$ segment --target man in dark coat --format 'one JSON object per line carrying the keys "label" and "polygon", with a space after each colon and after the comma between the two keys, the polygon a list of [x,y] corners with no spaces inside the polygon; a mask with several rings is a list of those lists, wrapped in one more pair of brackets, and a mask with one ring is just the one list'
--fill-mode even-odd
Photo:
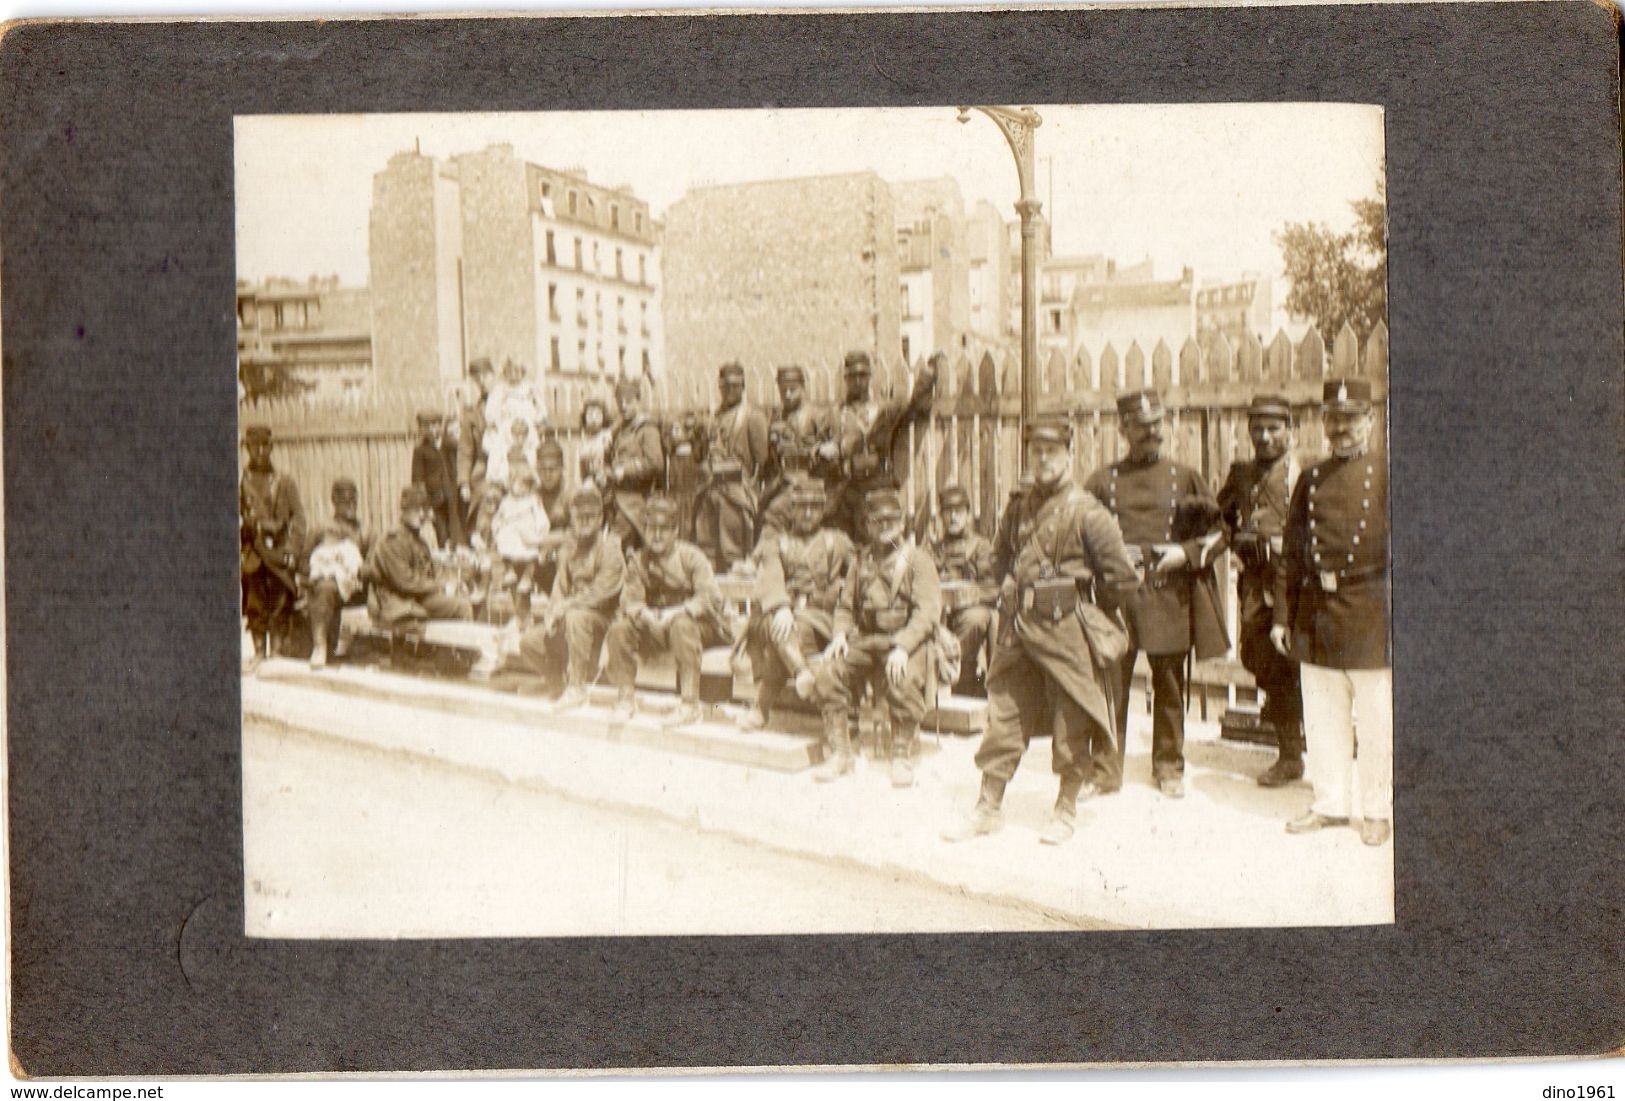
{"label": "man in dark coat", "polygon": [[417,414],[419,438],[412,455],[411,482],[423,487],[429,500],[439,547],[465,544],[462,503],[456,481],[457,457],[457,444],[448,439],[444,430],[444,416],[437,411],[426,410]]}
{"label": "man in dark coat", "polygon": [[455,581],[444,581],[437,575],[424,531],[433,531],[433,516],[428,496],[420,485],[414,484],[403,489],[400,500],[401,524],[376,545],[367,563],[370,584],[369,607],[376,606],[379,625],[385,628],[420,626],[428,619],[471,620],[472,607],[468,597],[457,594]]}
{"label": "man in dark coat", "polygon": [[1390,611],[1387,455],[1371,442],[1373,423],[1370,382],[1356,379],[1330,379],[1324,384],[1323,416],[1330,455],[1309,467],[1299,479],[1290,504],[1277,583],[1271,639],[1279,652],[1300,662],[1309,776],[1314,789],[1314,802],[1308,813],[1286,825],[1289,833],[1302,833],[1349,823],[1353,807],[1353,781],[1358,777],[1362,841],[1379,846],[1390,837],[1392,812],[1392,664],[1389,634]]}
{"label": "man in dark coat", "polygon": [[621,416],[608,445],[605,465],[599,475],[600,487],[604,490],[611,529],[628,551],[642,543],[644,501],[663,480],[665,472],[665,452],[660,425],[643,411],[641,386],[636,379],[622,379],[614,389]]}
{"label": "man in dark coat", "polygon": [[728,363],[719,370],[719,405],[700,437],[702,452],[698,457],[701,475],[695,511],[696,544],[707,554],[716,570],[723,573],[750,555],[756,539],[761,474],[768,461],[768,422],[764,413],[745,400],[745,369],[738,363]]}
{"label": "man in dark coat", "polygon": [[[1216,505],[1200,473],[1164,457],[1165,419],[1160,395],[1148,389],[1118,399],[1119,427],[1130,449],[1127,458],[1093,472],[1085,486],[1118,520],[1124,541],[1143,580],[1124,605],[1131,645],[1118,670],[1116,698],[1118,702],[1115,760],[1096,757],[1094,783],[1105,793],[1120,787],[1133,670],[1140,650],[1148,656],[1153,713],[1153,777],[1164,797],[1180,798],[1184,796],[1183,770],[1185,664],[1193,650],[1197,660],[1220,656],[1229,649],[1213,586],[1211,566],[1224,533]],[[1211,515],[1210,531],[1184,531],[1187,513]]]}
{"label": "man in dark coat", "polygon": [[267,426],[251,426],[244,432],[248,459],[240,483],[240,521],[242,605],[255,652],[247,671],[252,671],[271,653],[273,637],[279,645],[286,631],[297,591],[298,557],[306,545],[306,520],[296,483],[275,470],[271,462],[272,434]]}
{"label": "man in dark coat", "polygon": [[761,525],[763,536],[769,531],[787,532],[792,529],[795,506],[792,488],[797,482],[810,478],[821,481],[827,489],[838,483],[839,470],[838,451],[829,417],[825,412],[805,402],[806,380],[804,369],[796,364],[777,368],[776,381],[781,403],[773,412],[768,429],[769,456],[763,475],[764,488],[761,499]]}
{"label": "man in dark coat", "polygon": [[486,468],[484,442],[487,426],[485,410],[494,378],[494,368],[490,358],[480,357],[470,362],[468,370],[478,392],[477,400],[470,404],[464,403],[459,412],[459,427],[456,466],[458,489],[463,511],[465,532],[472,530],[478,490],[484,481]]}
{"label": "man in dark coat", "polygon": [[959,641],[962,671],[953,691],[962,695],[985,695],[985,687],[977,665],[987,642],[998,584],[994,571],[995,555],[992,543],[973,528],[969,493],[961,486],[951,483],[939,492],[939,503],[945,535],[932,546],[932,553],[944,590],[945,623]]}
{"label": "man in dark coat", "polygon": [[1081,617],[1084,600],[1108,611],[1133,590],[1138,581],[1114,517],[1094,498],[1071,481],[1071,426],[1064,418],[1044,419],[1027,427],[1027,457],[1034,485],[1012,501],[1000,523],[995,544],[995,572],[1001,579],[1001,634],[987,678],[989,704],[986,731],[974,759],[983,776],[978,803],[966,819],[944,833],[945,840],[963,841],[1001,828],[1003,794],[1033,736],[1053,733],[1052,762],[1060,784],[1053,816],[1039,837],[1045,844],[1061,844],[1073,835],[1078,801],[1085,791],[1093,761],[1114,760],[1113,671],[1094,662]]}
{"label": "man in dark coat", "polygon": [[1298,668],[1295,662],[1277,652],[1269,638],[1273,622],[1274,592],[1290,495],[1300,470],[1291,450],[1291,407],[1280,395],[1260,395],[1253,398],[1248,411],[1248,429],[1254,452],[1252,460],[1233,463],[1218,497],[1229,546],[1238,560],[1239,648],[1241,661],[1265,695],[1260,715],[1276,731],[1279,759],[1257,779],[1261,787],[1277,787],[1302,779],[1304,746]]}
{"label": "man in dark coat", "polygon": [[896,489],[899,484],[893,470],[895,448],[908,424],[929,414],[938,372],[947,362],[940,353],[932,356],[915,381],[912,393],[904,400],[877,402],[871,396],[871,362],[868,353],[860,350],[848,353],[842,367],[847,394],[834,419],[834,444],[839,458],[841,485],[834,504],[833,522],[857,542],[867,539],[863,507],[867,494],[876,489]]}

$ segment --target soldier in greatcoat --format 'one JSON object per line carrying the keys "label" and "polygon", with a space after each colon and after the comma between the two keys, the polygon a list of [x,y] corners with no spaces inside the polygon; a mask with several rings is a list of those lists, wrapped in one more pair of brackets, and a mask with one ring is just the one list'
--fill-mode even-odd
{"label": "soldier in greatcoat", "polygon": [[1071,481],[1071,426],[1064,418],[1041,419],[1027,429],[1027,462],[1034,483],[1012,501],[1000,523],[995,541],[995,571],[1001,579],[1000,636],[987,677],[989,706],[986,729],[975,759],[982,776],[980,796],[970,815],[943,834],[948,841],[963,841],[1001,828],[1003,794],[1032,736],[1052,733],[1052,761],[1060,786],[1052,818],[1039,836],[1045,844],[1061,844],[1073,835],[1079,797],[1085,792],[1093,760],[1112,759],[1116,735],[1112,701],[1114,669],[1094,661],[1082,619],[1084,601],[1109,614],[1139,583],[1115,519],[1094,497]]}
{"label": "soldier in greatcoat", "polygon": [[428,619],[471,620],[473,610],[468,598],[459,594],[454,580],[444,580],[436,571],[427,540],[433,537],[433,516],[428,495],[420,485],[414,484],[403,489],[400,500],[401,523],[375,546],[367,565],[371,586],[370,607],[375,603],[380,626],[387,628],[419,626]]}
{"label": "soldier in greatcoat", "polygon": [[616,384],[615,393],[621,416],[609,443],[604,465],[598,476],[600,487],[605,491],[611,529],[629,551],[642,542],[644,501],[664,478],[665,454],[660,425],[643,410],[641,385],[634,379],[624,379]]}
{"label": "soldier in greatcoat", "polygon": [[820,481],[827,488],[837,480],[839,472],[838,452],[829,418],[825,412],[805,403],[806,381],[804,369],[796,364],[777,368],[776,381],[781,403],[773,412],[769,426],[769,457],[763,475],[763,491],[761,499],[762,532],[792,530],[794,506],[792,488],[797,482],[810,478]]}
{"label": "soldier in greatcoat", "polygon": [[951,483],[939,492],[939,505],[945,534],[931,548],[941,582],[956,584],[944,591],[945,623],[959,641],[962,673],[953,691],[963,695],[984,695],[985,689],[977,664],[984,652],[993,618],[993,606],[998,587],[993,543],[973,528],[969,493],[961,486]]}
{"label": "soldier in greatcoat", "polygon": [[794,506],[791,530],[765,532],[758,546],[754,615],[746,640],[757,689],[755,707],[744,723],[750,727],[764,726],[777,699],[790,681],[799,696],[812,699],[816,682],[812,667],[833,636],[835,609],[854,558],[854,547],[844,532],[823,525],[828,498],[822,482],[806,478],[789,493]]}
{"label": "soldier in greatcoat", "polygon": [[705,646],[732,644],[721,593],[708,559],[695,545],[677,539],[678,507],[666,496],[649,499],[644,514],[645,544],[628,558],[619,612],[608,630],[606,677],[617,690],[616,715],[629,718],[635,711],[634,689],[639,653],[668,651],[676,666],[680,706],[667,725],[689,724],[700,718],[699,695],[702,650]]}
{"label": "soldier in greatcoat", "polygon": [[847,353],[843,366],[846,395],[834,418],[834,444],[840,465],[840,486],[835,498],[833,522],[856,541],[866,538],[866,523],[862,511],[867,494],[876,489],[895,489],[898,485],[893,468],[896,443],[909,423],[929,414],[938,372],[946,365],[946,357],[934,354],[916,378],[912,392],[906,399],[880,402],[871,398],[871,361],[868,353],[860,350]]}
{"label": "soldier in greatcoat", "polygon": [[765,414],[745,399],[745,369],[738,363],[725,364],[719,371],[719,404],[701,436],[703,451],[698,457],[701,478],[695,510],[696,544],[708,555],[715,569],[722,573],[749,556],[755,544],[762,471],[769,459],[769,426]]}
{"label": "soldier in greatcoat", "polygon": [[242,605],[255,652],[249,668],[250,672],[270,654],[273,636],[280,645],[296,598],[299,556],[306,546],[306,520],[296,482],[276,471],[271,462],[272,434],[268,427],[255,425],[244,431],[248,460],[240,481],[240,521]]}
{"label": "soldier in greatcoat", "polygon": [[1383,448],[1372,444],[1373,418],[1369,381],[1335,378],[1324,383],[1323,417],[1330,454],[1305,470],[1292,493],[1277,584],[1271,639],[1279,652],[1300,662],[1309,777],[1315,791],[1311,810],[1286,825],[1289,833],[1302,833],[1348,823],[1354,808],[1353,781],[1358,778],[1362,841],[1379,846],[1390,838],[1392,813],[1392,699],[1387,458]]}
{"label": "soldier in greatcoat", "polygon": [[[1161,397],[1153,390],[1122,395],[1118,401],[1119,428],[1128,443],[1128,457],[1093,472],[1085,486],[1118,520],[1125,543],[1144,580],[1124,605],[1131,645],[1118,670],[1115,696],[1119,702],[1115,758],[1096,757],[1093,782],[1104,794],[1120,788],[1130,686],[1139,651],[1145,651],[1150,666],[1153,719],[1153,777],[1164,797],[1183,798],[1185,665],[1193,650],[1197,661],[1219,656],[1229,650],[1210,566],[1220,552],[1223,530],[1216,505],[1200,472],[1164,457],[1165,421]],[[1197,532],[1182,531],[1187,512],[1211,515],[1209,530]]]}
{"label": "soldier in greatcoat", "polygon": [[611,620],[619,606],[626,565],[621,546],[614,534],[604,530],[603,499],[595,487],[587,484],[573,493],[568,512],[569,533],[558,550],[550,594],[538,624],[521,639],[520,652],[524,666],[547,682],[565,684],[557,705],[562,709],[580,707],[587,702],[587,688],[598,673],[601,652]]}
{"label": "soldier in greatcoat", "polygon": [[425,489],[429,500],[439,547],[465,544],[462,506],[456,478],[459,445],[446,437],[444,415],[436,410],[425,410],[417,414],[419,438],[414,448],[411,463],[411,481]]}
{"label": "soldier in greatcoat", "polygon": [[1291,451],[1291,406],[1282,395],[1256,395],[1250,403],[1247,422],[1254,458],[1232,464],[1218,498],[1229,546],[1241,566],[1237,577],[1240,659],[1265,695],[1260,715],[1276,732],[1279,758],[1257,780],[1262,787],[1276,787],[1302,779],[1304,746],[1298,664],[1275,650],[1270,640],[1276,580],[1289,502],[1300,468]]}
{"label": "soldier in greatcoat", "polygon": [[854,756],[848,717],[852,702],[871,683],[888,710],[891,742],[891,782],[894,787],[912,787],[919,728],[928,706],[927,693],[934,653],[932,642],[940,614],[940,587],[929,553],[904,536],[902,504],[896,491],[874,490],[864,504],[870,536],[849,571],[834,617],[834,633],[825,653],[828,660],[816,674],[828,756],[814,778],[823,783],[853,772]]}

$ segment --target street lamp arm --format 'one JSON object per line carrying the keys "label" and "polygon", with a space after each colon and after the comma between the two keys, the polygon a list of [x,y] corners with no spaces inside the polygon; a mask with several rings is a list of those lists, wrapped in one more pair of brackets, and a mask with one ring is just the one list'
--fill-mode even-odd
{"label": "street lamp arm", "polygon": [[968,122],[970,110],[979,111],[991,119],[1000,129],[1011,149],[1017,165],[1022,201],[1031,201],[1034,197],[1034,151],[1033,132],[1042,122],[1040,115],[1031,107],[1014,108],[997,106],[960,106],[958,110],[960,123]]}

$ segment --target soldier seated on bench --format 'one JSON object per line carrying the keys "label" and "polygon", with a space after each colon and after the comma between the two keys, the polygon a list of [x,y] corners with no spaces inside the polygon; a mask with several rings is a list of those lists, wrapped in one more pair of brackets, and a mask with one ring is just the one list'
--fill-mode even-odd
{"label": "soldier seated on bench", "polygon": [[722,596],[708,558],[697,546],[677,539],[678,507],[669,497],[653,497],[642,507],[644,544],[628,559],[619,614],[608,630],[606,679],[617,688],[616,715],[625,719],[635,713],[634,691],[639,653],[669,651],[675,663],[681,704],[667,725],[689,724],[700,718],[699,693],[702,649],[705,645],[728,645],[733,642],[726,624]]}
{"label": "soldier seated on bench", "polygon": [[756,552],[758,567],[754,603],[756,611],[748,630],[747,646],[757,687],[756,705],[742,723],[750,729],[765,726],[774,705],[792,677],[796,693],[804,699],[813,699],[815,678],[808,659],[816,659],[833,636],[835,605],[854,558],[854,547],[844,531],[822,525],[828,502],[823,482],[805,478],[787,492],[791,505],[790,532],[765,532]]}
{"label": "soldier seated on bench", "polygon": [[577,490],[568,505],[570,532],[558,551],[553,587],[537,626],[525,634],[519,646],[525,668],[550,683],[565,682],[557,705],[561,710],[579,707],[588,702],[587,687],[597,675],[601,651],[609,624],[619,605],[625,572],[625,560],[619,540],[604,528],[604,506],[601,494],[590,484]]}
{"label": "soldier seated on bench", "polygon": [[932,546],[932,555],[944,586],[944,623],[958,639],[962,661],[960,677],[953,690],[958,694],[983,696],[987,693],[977,665],[985,650],[998,592],[997,580],[994,575],[994,549],[990,540],[973,530],[969,493],[960,485],[950,484],[942,489],[938,497],[945,530],[944,537]]}
{"label": "soldier seated on bench", "polygon": [[400,501],[401,523],[374,547],[367,569],[371,584],[369,609],[374,612],[376,625],[389,630],[418,628],[428,619],[472,620],[472,607],[468,597],[458,594],[456,578],[442,580],[435,569],[424,529],[433,534],[433,514],[427,492],[415,483],[402,491]]}
{"label": "soldier seated on bench", "polygon": [[866,684],[874,683],[877,698],[885,698],[891,729],[891,781],[894,787],[912,787],[919,726],[927,709],[927,690],[935,655],[932,643],[940,614],[940,586],[931,556],[904,537],[902,507],[896,490],[875,490],[866,497],[863,505],[871,541],[857,555],[836,609],[833,638],[826,651],[830,662],[816,674],[829,755],[813,778],[827,783],[853,771],[854,761],[849,716],[851,705]]}

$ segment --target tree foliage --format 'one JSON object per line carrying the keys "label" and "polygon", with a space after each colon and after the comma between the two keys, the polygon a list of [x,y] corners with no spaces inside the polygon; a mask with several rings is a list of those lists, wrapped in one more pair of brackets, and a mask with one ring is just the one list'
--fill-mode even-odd
{"label": "tree foliage", "polygon": [[1379,183],[1376,196],[1358,200],[1351,204],[1357,218],[1355,228],[1345,233],[1335,233],[1322,223],[1289,223],[1273,235],[1283,257],[1285,274],[1290,288],[1285,304],[1292,313],[1312,319],[1326,341],[1331,342],[1347,322],[1362,339],[1386,316],[1386,232],[1384,187]]}
{"label": "tree foliage", "polygon": [[249,362],[239,364],[239,378],[245,399],[251,403],[263,399],[299,396],[314,388],[314,384],[302,381],[294,377],[283,364]]}

